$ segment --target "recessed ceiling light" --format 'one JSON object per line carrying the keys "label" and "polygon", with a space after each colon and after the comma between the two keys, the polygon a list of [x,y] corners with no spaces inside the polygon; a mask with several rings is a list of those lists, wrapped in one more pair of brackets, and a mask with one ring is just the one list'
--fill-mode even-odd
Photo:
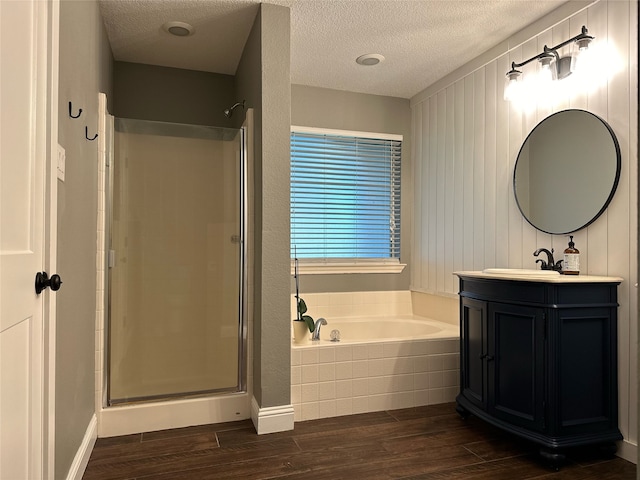
{"label": "recessed ceiling light", "polygon": [[358,57],[356,60],[357,63],[364,66],[371,66],[376,65],[384,61],[385,57],[379,54],[366,54]]}
{"label": "recessed ceiling light", "polygon": [[183,37],[193,35],[195,32],[195,28],[191,25],[187,23],[183,22],[175,21],[171,21],[166,23],[162,26],[164,30],[173,35]]}

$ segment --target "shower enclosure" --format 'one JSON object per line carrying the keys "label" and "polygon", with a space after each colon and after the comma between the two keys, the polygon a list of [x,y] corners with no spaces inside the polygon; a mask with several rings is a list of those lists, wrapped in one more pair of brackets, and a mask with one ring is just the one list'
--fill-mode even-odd
{"label": "shower enclosure", "polygon": [[205,394],[244,391],[246,386],[245,229],[245,164],[243,130],[124,119],[115,119],[114,154],[110,170],[109,273],[108,370],[107,403],[111,405]]}

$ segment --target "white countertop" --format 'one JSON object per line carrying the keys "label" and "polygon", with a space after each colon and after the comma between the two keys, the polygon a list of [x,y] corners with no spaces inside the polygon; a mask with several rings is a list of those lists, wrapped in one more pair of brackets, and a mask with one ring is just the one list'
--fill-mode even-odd
{"label": "white countertop", "polygon": [[625,280],[620,277],[585,275],[564,275],[557,272],[549,271],[521,269],[501,269],[495,268],[482,271],[464,271],[452,272],[456,275],[460,277],[464,276],[468,277],[490,279],[498,279],[537,282],[558,283],[620,283]]}

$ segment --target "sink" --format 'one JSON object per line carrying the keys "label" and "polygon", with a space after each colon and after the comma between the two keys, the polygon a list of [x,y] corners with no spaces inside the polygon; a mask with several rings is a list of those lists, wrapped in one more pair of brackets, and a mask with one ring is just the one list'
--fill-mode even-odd
{"label": "sink", "polygon": [[483,270],[483,273],[490,274],[506,275],[527,276],[553,276],[560,275],[560,273],[556,271],[550,270],[528,269],[521,269],[499,268],[488,268]]}

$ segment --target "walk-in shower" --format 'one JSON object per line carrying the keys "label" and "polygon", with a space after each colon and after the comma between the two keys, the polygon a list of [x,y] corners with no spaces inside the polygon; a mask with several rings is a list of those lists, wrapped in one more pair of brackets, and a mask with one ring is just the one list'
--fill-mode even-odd
{"label": "walk-in shower", "polygon": [[114,158],[110,167],[109,259],[108,375],[106,404],[111,405],[210,394],[240,392],[246,388],[245,225],[245,164],[243,130],[124,119],[115,119]]}

